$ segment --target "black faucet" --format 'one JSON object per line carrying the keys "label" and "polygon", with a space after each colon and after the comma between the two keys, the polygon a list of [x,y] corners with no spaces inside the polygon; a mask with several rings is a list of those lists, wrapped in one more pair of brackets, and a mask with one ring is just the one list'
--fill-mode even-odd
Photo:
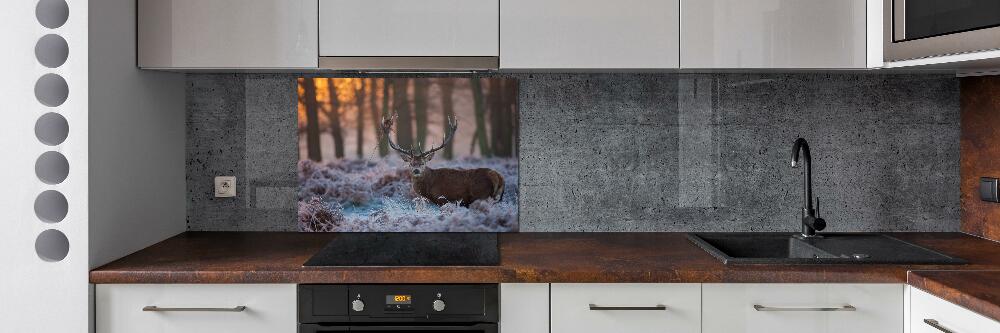
{"label": "black faucet", "polygon": [[[793,145],[792,158],[791,162],[793,168],[798,168],[800,164],[799,161],[800,150],[803,155],[803,163],[805,169],[803,173],[803,191],[802,224],[802,229],[801,236],[806,238],[817,237],[816,232],[825,229],[826,225],[825,220],[817,216],[817,212],[813,207],[812,201],[811,160],[810,150],[808,144],[804,138],[798,138]],[[817,207],[818,205],[818,197],[817,199]]]}

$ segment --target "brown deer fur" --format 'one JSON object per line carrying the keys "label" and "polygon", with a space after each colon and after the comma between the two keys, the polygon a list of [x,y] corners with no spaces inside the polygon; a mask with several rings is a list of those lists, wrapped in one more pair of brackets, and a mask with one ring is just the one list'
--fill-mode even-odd
{"label": "brown deer fur", "polygon": [[447,143],[451,141],[457,128],[457,122],[452,118],[448,118],[449,126],[442,144],[426,152],[422,152],[419,148],[415,151],[398,147],[391,139],[390,133],[394,118],[386,117],[382,122],[383,133],[390,147],[399,153],[401,158],[406,162],[411,169],[413,191],[437,205],[443,205],[450,202],[458,203],[465,207],[478,200],[492,198],[498,201],[502,199],[504,191],[504,180],[501,174],[489,168],[465,169],[439,168],[435,170],[424,165],[432,159],[436,151],[442,149]]}
{"label": "brown deer fur", "polygon": [[421,173],[413,176],[413,191],[438,205],[442,205],[451,202],[458,202],[465,207],[479,199],[493,198],[498,201],[502,199],[504,191],[504,179],[498,172],[487,168],[479,168],[470,170],[445,168],[433,169],[425,167]]}

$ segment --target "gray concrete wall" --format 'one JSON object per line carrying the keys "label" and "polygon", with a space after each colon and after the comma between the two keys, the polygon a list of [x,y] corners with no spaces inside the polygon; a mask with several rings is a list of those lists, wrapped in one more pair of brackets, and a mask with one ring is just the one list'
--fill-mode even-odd
{"label": "gray concrete wall", "polygon": [[[827,231],[956,231],[959,227],[959,80],[945,75],[813,74],[519,74],[521,116],[520,231],[797,231],[801,196],[801,170],[790,168],[791,143],[799,136],[807,138],[812,147],[815,194],[821,198],[821,213],[830,225]],[[297,148],[294,75],[200,74],[187,77],[187,148],[188,226],[190,230],[296,230],[295,200]],[[239,197],[224,200],[212,198],[212,177],[219,175],[237,175]]]}

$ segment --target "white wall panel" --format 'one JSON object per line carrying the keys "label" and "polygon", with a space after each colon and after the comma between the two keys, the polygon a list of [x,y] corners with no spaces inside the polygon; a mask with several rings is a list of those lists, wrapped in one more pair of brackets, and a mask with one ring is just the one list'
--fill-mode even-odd
{"label": "white wall panel", "polygon": [[90,0],[91,17],[90,42],[89,118],[91,127],[89,144],[90,184],[90,267],[94,268],[184,231],[186,227],[185,142],[185,102],[183,74],[144,70],[138,70],[136,63],[136,2],[124,0]]}
{"label": "white wall panel", "polygon": [[[86,332],[88,328],[88,167],[87,163],[88,149],[88,9],[86,0],[65,0],[70,13],[64,24],[46,29],[36,18],[36,1],[5,1],[0,12],[0,38],[5,49],[0,55],[6,73],[0,77],[0,89],[3,101],[0,105],[0,139],[3,157],[0,167],[0,225],[0,264],[5,270],[0,276],[0,320],[3,332]],[[65,62],[54,68],[46,67],[35,58],[34,50],[37,41],[46,34],[58,34],[68,43],[68,56]],[[66,140],[55,146],[44,144],[35,136],[34,127],[39,117],[50,112],[58,113],[67,119],[69,134]],[[69,167],[65,179],[56,184],[44,184],[35,174],[35,163],[38,156],[47,151],[55,151],[65,156]],[[66,100],[57,106],[45,106],[35,99],[35,81],[49,72],[64,77],[68,90]],[[60,222],[43,222],[34,212],[34,199],[45,190],[59,191],[67,200],[65,217]],[[37,236],[47,229],[57,230],[66,236],[69,245],[67,255],[59,261],[44,261],[35,251]],[[45,0],[40,2],[44,5],[63,3]]]}

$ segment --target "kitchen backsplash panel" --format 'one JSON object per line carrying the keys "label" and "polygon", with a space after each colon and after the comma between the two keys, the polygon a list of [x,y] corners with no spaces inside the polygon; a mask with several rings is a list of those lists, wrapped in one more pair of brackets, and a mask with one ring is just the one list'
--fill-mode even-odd
{"label": "kitchen backsplash panel", "polygon": [[[895,75],[861,73],[801,74],[531,74],[497,75],[518,78],[521,125],[520,162],[520,231],[798,231],[802,181],[801,170],[790,168],[791,143],[799,136],[808,139],[812,148],[815,194],[820,198],[820,213],[829,223],[828,231],[957,231],[959,227],[959,80],[948,75]],[[187,79],[187,154],[188,226],[190,230],[296,231],[297,157],[296,74],[190,74]],[[212,178],[223,175],[237,176],[237,198],[213,198]]]}
{"label": "kitchen backsplash panel", "polygon": [[982,76],[961,78],[961,118],[961,145],[963,153],[961,157],[961,228],[964,232],[1000,242],[1000,204],[981,200],[979,189],[980,177],[1000,178],[1000,165],[995,164],[1000,155],[1000,147],[997,134],[1000,129],[1000,115],[997,111],[1000,106],[1000,76]]}

